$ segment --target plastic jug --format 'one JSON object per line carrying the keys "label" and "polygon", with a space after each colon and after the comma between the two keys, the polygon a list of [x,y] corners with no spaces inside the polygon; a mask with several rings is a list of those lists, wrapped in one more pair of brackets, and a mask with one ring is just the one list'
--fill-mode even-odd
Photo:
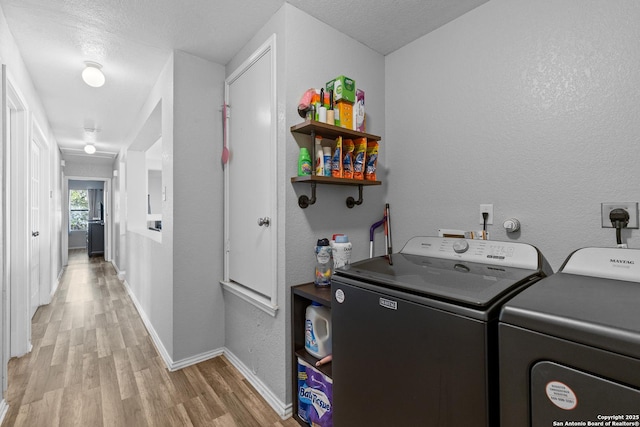
{"label": "plastic jug", "polygon": [[307,352],[315,357],[320,359],[332,353],[331,338],[331,318],[330,309],[314,301],[306,310],[305,335],[305,348]]}
{"label": "plastic jug", "polygon": [[350,264],[351,260],[352,243],[349,240],[347,235],[335,235],[334,239],[331,243],[333,260],[334,262],[334,270],[340,267],[344,267]]}

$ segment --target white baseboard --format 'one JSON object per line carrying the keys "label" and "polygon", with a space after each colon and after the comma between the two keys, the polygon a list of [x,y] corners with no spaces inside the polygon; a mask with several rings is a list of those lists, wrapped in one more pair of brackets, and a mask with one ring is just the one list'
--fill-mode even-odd
{"label": "white baseboard", "polygon": [[0,403],[0,424],[2,423],[8,411],[9,407],[9,406],[6,401],[6,400],[3,399]]}
{"label": "white baseboard", "polygon": [[118,279],[122,281],[125,281],[126,279],[126,271],[121,271],[113,260],[110,261],[115,270],[116,270]]}
{"label": "white baseboard", "polygon": [[53,297],[59,286],[60,282],[60,280],[65,270],[65,267],[63,267],[60,271],[56,280],[52,287],[52,290],[50,294],[49,299],[51,302],[53,299]]}
{"label": "white baseboard", "polygon": [[132,291],[126,279],[123,283],[127,292],[131,299],[139,314],[159,353],[168,368],[173,364],[173,362],[165,347],[150,321],[148,317],[137,299],[135,295]]}
{"label": "white baseboard", "polygon": [[171,358],[136,297],[131,290],[130,286],[125,279],[124,285],[145,326],[169,371],[175,371],[204,361],[224,354],[232,364],[247,380],[267,402],[272,408],[282,419],[287,419],[293,415],[292,403],[287,404],[279,399],[263,381],[236,356],[226,347],[209,351],[174,362]]}
{"label": "white baseboard", "polygon": [[176,362],[172,362],[172,364],[167,368],[171,371],[175,371],[213,358],[224,354],[224,348],[219,348],[221,349],[217,349],[186,358]]}
{"label": "white baseboard", "polygon": [[237,357],[227,348],[225,346],[224,354],[227,358],[234,366],[258,392],[267,402],[282,419],[286,419],[292,416],[293,412],[291,403],[287,404],[280,400],[262,380],[258,377]]}

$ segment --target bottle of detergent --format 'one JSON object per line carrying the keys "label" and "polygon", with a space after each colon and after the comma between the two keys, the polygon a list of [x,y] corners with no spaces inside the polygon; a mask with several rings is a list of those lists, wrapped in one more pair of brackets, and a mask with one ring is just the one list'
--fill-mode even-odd
{"label": "bottle of detergent", "polygon": [[332,261],[332,250],[328,238],[319,239],[315,248],[316,259],[315,276],[315,280],[314,282],[317,287],[329,287],[331,284],[331,277],[333,268]]}
{"label": "bottle of detergent", "polygon": [[332,350],[331,339],[331,318],[330,309],[314,301],[306,310],[305,335],[305,348],[308,353],[319,359],[331,354]]}
{"label": "bottle of detergent", "polygon": [[334,239],[331,243],[333,260],[334,264],[334,270],[340,267],[344,267],[350,265],[351,257],[352,245],[349,240],[347,235],[339,234],[340,235],[335,235]]}
{"label": "bottle of detergent", "polygon": [[298,176],[306,176],[312,174],[312,169],[311,158],[308,149],[303,146],[300,150],[298,162]]}

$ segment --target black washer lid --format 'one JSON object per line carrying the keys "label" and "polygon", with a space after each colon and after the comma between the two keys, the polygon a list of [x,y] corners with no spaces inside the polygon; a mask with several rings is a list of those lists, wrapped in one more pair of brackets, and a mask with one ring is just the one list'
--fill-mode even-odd
{"label": "black washer lid", "polygon": [[524,243],[417,236],[410,239],[399,253],[392,255],[392,266],[385,256],[361,261],[337,270],[335,274],[378,285],[397,289],[401,291],[480,309],[488,307],[524,283],[544,276],[552,272],[547,262],[536,248]]}
{"label": "black washer lid", "polygon": [[386,257],[379,257],[354,263],[344,269],[338,269],[335,274],[370,283],[397,289],[415,294],[480,308],[488,306],[517,285],[539,275],[540,271],[518,268],[474,263],[402,254],[393,254],[393,265],[390,265]]}

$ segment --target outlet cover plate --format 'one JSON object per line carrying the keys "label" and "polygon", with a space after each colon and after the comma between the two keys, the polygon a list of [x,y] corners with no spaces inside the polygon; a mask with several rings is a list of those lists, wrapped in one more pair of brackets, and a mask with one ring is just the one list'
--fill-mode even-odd
{"label": "outlet cover plate", "polygon": [[635,229],[639,229],[638,216],[638,202],[609,202],[607,203],[601,203],[601,212],[602,228],[614,228],[609,217],[609,213],[613,210],[619,208],[625,209],[629,214],[629,222],[626,228]]}
{"label": "outlet cover plate", "polygon": [[493,225],[493,204],[480,204],[479,217],[479,222],[480,224],[484,224],[484,220],[482,214],[482,213],[487,212],[488,214],[487,225]]}

